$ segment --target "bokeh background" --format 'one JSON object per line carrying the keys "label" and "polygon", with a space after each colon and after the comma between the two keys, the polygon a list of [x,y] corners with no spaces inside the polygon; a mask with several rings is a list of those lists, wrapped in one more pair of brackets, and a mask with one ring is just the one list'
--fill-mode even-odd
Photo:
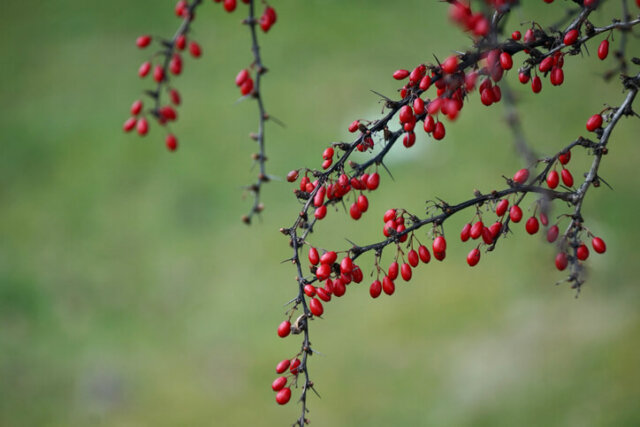
{"label": "bokeh background", "polygon": [[[205,53],[199,61],[187,59],[185,71],[176,83],[184,98],[175,129],[182,145],[173,155],[164,148],[164,135],[155,125],[144,139],[120,131],[130,105],[149,84],[137,78],[137,66],[147,57],[133,45],[138,34],[170,35],[177,26],[172,0],[44,1],[3,3],[0,19],[0,95],[2,99],[0,173],[0,426],[204,426],[289,425],[299,413],[294,401],[279,408],[270,389],[276,362],[297,352],[298,339],[278,339],[274,330],[285,314],[283,304],[295,295],[294,270],[281,262],[291,253],[278,228],[292,223],[299,209],[288,184],[278,179],[264,188],[264,218],[248,228],[238,220],[251,204],[240,188],[254,179],[249,155],[256,149],[246,135],[256,127],[255,103],[236,103],[235,73],[250,62],[248,30],[239,25],[245,5],[230,16],[214,3],[203,6],[193,27]],[[350,286],[346,297],[326,305],[326,318],[312,323],[312,343],[322,354],[311,357],[310,370],[322,398],[310,397],[312,422],[326,426],[453,425],[502,426],[525,425],[640,425],[640,323],[637,250],[639,195],[637,172],[639,120],[626,119],[617,128],[601,173],[612,186],[589,192],[585,207],[589,227],[608,242],[607,254],[589,258],[589,278],[578,300],[553,266],[554,249],[539,236],[529,237],[520,226],[473,270],[465,265],[468,246],[452,242],[447,261],[418,268],[410,284],[399,283],[393,298],[370,299],[367,285]],[[319,165],[321,152],[329,142],[349,139],[345,128],[355,118],[378,118],[382,106],[371,89],[393,97],[397,86],[390,73],[465,48],[469,38],[448,23],[446,5],[438,1],[311,0],[274,2],[280,20],[261,40],[268,68],[263,91],[268,111],[286,123],[286,129],[269,122],[267,132],[269,171],[280,178],[293,168]],[[453,203],[469,197],[474,187],[489,192],[520,166],[500,104],[485,109],[473,98],[441,143],[420,138],[411,151],[398,146],[388,159],[395,181],[383,173],[382,187],[370,200],[370,211],[357,223],[331,212],[316,243],[321,247],[346,248],[345,236],[362,244],[380,240],[381,214],[390,207],[406,207],[420,214],[428,198],[441,197]],[[587,54],[566,60],[564,86],[553,89],[546,80],[539,96],[517,83],[514,70],[506,76],[517,92],[527,137],[540,153],[548,154],[583,133],[586,117],[623,99],[617,81],[605,85],[598,76],[611,65]],[[508,28],[513,31],[532,18],[546,24],[555,20],[571,2],[529,2],[511,17]],[[578,178],[591,158],[576,150],[570,167]],[[468,218],[463,215],[450,221],[451,237]],[[609,23],[608,13],[598,12],[594,22]],[[638,42],[632,39],[628,51],[638,54]]]}

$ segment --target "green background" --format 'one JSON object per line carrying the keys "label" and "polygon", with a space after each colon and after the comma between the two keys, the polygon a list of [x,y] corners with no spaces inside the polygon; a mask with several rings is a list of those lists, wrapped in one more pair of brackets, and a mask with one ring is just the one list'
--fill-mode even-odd
{"label": "green background", "polygon": [[[176,83],[184,98],[174,129],[181,145],[173,155],[164,148],[164,134],[154,123],[145,139],[120,131],[130,105],[149,84],[136,77],[137,66],[148,56],[133,45],[138,34],[169,35],[178,27],[171,1],[40,1],[3,3],[0,19],[0,95],[2,99],[0,173],[0,426],[187,426],[288,425],[299,415],[294,396],[286,407],[277,407],[270,387],[276,362],[297,352],[298,338],[279,339],[274,332],[296,290],[293,267],[279,263],[291,253],[278,227],[291,225],[299,209],[290,185],[278,179],[264,188],[264,219],[247,228],[238,220],[251,204],[240,188],[254,179],[250,155],[256,148],[247,135],[256,128],[256,105],[250,102],[236,104],[235,73],[250,63],[248,30],[240,25],[245,5],[230,16],[209,1],[200,10],[192,34],[203,45],[203,58],[185,60],[185,70]],[[473,270],[463,260],[470,247],[453,238],[472,213],[453,218],[446,229],[451,238],[447,261],[418,268],[410,284],[399,283],[395,296],[371,300],[367,285],[351,285],[345,298],[325,304],[325,319],[312,321],[312,343],[320,353],[310,359],[310,372],[322,398],[310,397],[311,421],[321,426],[458,425],[640,425],[640,324],[637,250],[639,195],[637,172],[639,121],[626,118],[616,129],[601,171],[615,191],[602,187],[589,193],[584,208],[588,227],[607,241],[608,253],[588,259],[588,282],[577,300],[553,265],[554,249],[539,236],[529,237],[520,226]],[[275,177],[302,166],[318,167],[323,149],[332,141],[348,140],[347,126],[354,118],[378,118],[382,106],[371,89],[396,98],[393,70],[440,58],[469,44],[468,37],[447,22],[447,5],[436,1],[309,0],[274,2],[280,18],[268,34],[260,36],[267,73],[263,93],[268,111],[286,123],[286,128],[267,123],[268,169]],[[511,175],[521,164],[503,121],[503,106],[482,107],[475,93],[441,143],[420,137],[411,150],[396,146],[388,163],[396,181],[383,174],[381,188],[370,197],[370,209],[358,223],[332,211],[312,241],[322,247],[346,249],[345,236],[362,244],[380,240],[381,214],[392,206],[422,213],[425,200],[440,197],[454,204],[471,196],[474,187],[485,191],[504,186],[502,175]],[[527,137],[541,154],[550,154],[584,132],[585,119],[607,105],[618,105],[623,97],[616,79],[606,85],[599,76],[614,64],[586,54],[566,59],[564,86],[552,88],[546,79],[538,96],[518,84],[514,69],[505,76],[516,87]],[[532,16],[544,24],[555,21],[571,3],[558,1],[551,5],[531,1],[509,19],[510,32]],[[570,167],[577,180],[592,159],[576,149]],[[610,22],[607,14],[595,13],[595,24]],[[638,42],[632,39],[628,51],[638,54]],[[361,264],[370,272],[370,255]],[[588,45],[594,53],[600,38]]]}

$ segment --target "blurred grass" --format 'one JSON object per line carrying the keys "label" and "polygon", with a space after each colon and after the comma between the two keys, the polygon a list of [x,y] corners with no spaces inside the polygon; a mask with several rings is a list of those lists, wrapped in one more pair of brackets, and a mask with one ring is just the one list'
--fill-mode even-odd
{"label": "blurred grass", "polygon": [[[278,227],[291,224],[297,208],[287,185],[276,181],[265,188],[265,220],[247,229],[238,219],[250,204],[241,198],[241,186],[253,180],[248,158],[254,147],[245,135],[254,129],[255,104],[233,104],[238,95],[232,79],[249,58],[248,32],[239,26],[240,14],[227,16],[215,5],[205,5],[194,26],[205,53],[199,61],[188,60],[178,84],[185,100],[175,130],[182,144],[177,154],[168,154],[157,128],[143,139],[121,133],[128,106],[144,86],[134,74],[144,56],[132,44],[139,33],[168,34],[177,26],[170,1],[42,2],[4,4],[0,32],[3,149],[0,158],[0,426],[137,425],[282,425],[295,418],[295,407],[277,408],[269,388],[275,363],[295,351],[296,341],[275,339],[274,330],[294,289],[291,268],[278,262],[290,254]],[[346,299],[328,304],[326,319],[313,324],[313,344],[323,355],[313,357],[310,369],[323,399],[311,399],[312,419],[317,425],[604,425],[639,425],[640,331],[637,255],[637,214],[640,197],[636,180],[638,120],[625,120],[616,131],[602,173],[615,190],[593,191],[585,204],[590,228],[607,239],[608,254],[589,260],[590,278],[578,301],[565,286],[553,287],[559,276],[552,268],[553,249],[519,230],[473,270],[464,266],[465,246],[452,243],[447,262],[418,269],[411,284],[401,284],[395,297],[372,302],[365,286],[351,288]],[[348,138],[345,126],[355,118],[375,118],[382,107],[370,89],[393,96],[396,85],[389,77],[394,69],[441,57],[468,44],[465,36],[447,23],[445,4],[410,1],[390,8],[383,0],[278,2],[279,23],[263,39],[263,55],[271,71],[265,78],[265,101],[269,112],[287,123],[285,130],[271,123],[267,130],[270,173],[281,176],[295,167],[315,165],[327,142]],[[518,162],[499,105],[486,109],[471,101],[441,144],[420,139],[408,157],[401,146],[389,161],[396,181],[386,178],[361,222],[344,224],[337,215],[327,217],[326,232],[314,238],[322,246],[345,247],[344,235],[361,243],[379,239],[379,214],[393,205],[421,212],[425,199],[439,196],[453,203],[469,196],[471,188],[497,188]],[[588,57],[567,59],[565,85],[531,97],[528,87],[518,87],[526,133],[543,154],[583,133],[585,119],[605,103],[616,106],[622,97],[615,82],[606,86],[597,76],[607,65]],[[515,29],[530,13],[548,23],[564,4],[528,5],[509,25]],[[589,158],[574,152],[574,177]],[[448,229],[454,236],[466,217],[454,218]]]}

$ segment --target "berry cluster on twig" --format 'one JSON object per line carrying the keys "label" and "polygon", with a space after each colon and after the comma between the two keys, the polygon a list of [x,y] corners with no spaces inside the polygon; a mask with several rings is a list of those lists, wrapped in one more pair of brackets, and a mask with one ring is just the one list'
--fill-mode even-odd
{"label": "berry cluster on twig", "polygon": [[[155,43],[160,47],[152,56],[139,67],[138,74],[142,79],[151,75],[155,83],[155,88],[143,92],[149,99],[149,106],[145,107],[146,102],[141,99],[135,100],[130,109],[131,116],[124,123],[123,130],[128,133],[135,129],[140,136],[146,136],[149,130],[149,121],[153,119],[166,130],[165,145],[169,151],[175,151],[178,147],[178,140],[174,133],[169,130],[169,124],[178,119],[177,108],[182,102],[180,92],[172,85],[172,78],[181,75],[183,68],[183,53],[186,49],[194,59],[202,56],[203,50],[199,43],[190,37],[191,26],[196,16],[196,10],[203,4],[203,0],[179,0],[175,6],[175,15],[183,21],[171,39],[156,38],[149,35],[143,35],[137,38],[136,45],[143,50]],[[261,77],[267,70],[262,61],[256,27],[259,26],[264,33],[268,32],[278,19],[274,8],[265,4],[264,10],[260,18],[256,17],[255,0],[241,0],[248,8],[248,17],[242,21],[250,28],[253,59],[249,67],[240,71],[235,80],[243,99],[256,99],[259,115],[257,133],[251,133],[250,137],[258,143],[258,152],[251,157],[259,166],[257,182],[246,187],[254,196],[254,202],[248,215],[243,216],[243,221],[249,224],[254,215],[260,213],[264,207],[260,200],[260,191],[262,184],[269,181],[265,166],[266,158],[264,130],[265,122],[269,117],[265,110],[260,89]],[[237,0],[212,0],[216,3],[221,3],[226,12],[234,12],[237,7]],[[250,69],[255,73],[253,78]]]}

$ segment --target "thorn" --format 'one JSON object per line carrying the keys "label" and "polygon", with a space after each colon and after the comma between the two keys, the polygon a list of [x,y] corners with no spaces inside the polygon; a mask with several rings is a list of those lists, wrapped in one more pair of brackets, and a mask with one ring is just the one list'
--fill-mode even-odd
{"label": "thorn", "polygon": [[381,161],[380,163],[387,172],[393,181],[395,181],[394,177],[393,176],[390,171],[385,164]]}

